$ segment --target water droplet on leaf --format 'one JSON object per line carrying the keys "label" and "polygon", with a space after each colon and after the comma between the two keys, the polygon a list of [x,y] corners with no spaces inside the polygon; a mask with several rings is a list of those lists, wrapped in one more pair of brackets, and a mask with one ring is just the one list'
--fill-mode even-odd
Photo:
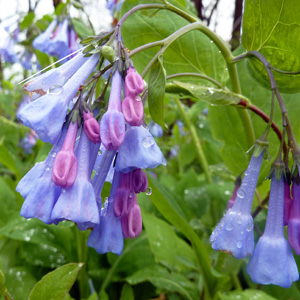
{"label": "water droplet on leaf", "polygon": [[146,195],[150,196],[152,193],[152,188],[150,187],[148,187],[145,193]]}

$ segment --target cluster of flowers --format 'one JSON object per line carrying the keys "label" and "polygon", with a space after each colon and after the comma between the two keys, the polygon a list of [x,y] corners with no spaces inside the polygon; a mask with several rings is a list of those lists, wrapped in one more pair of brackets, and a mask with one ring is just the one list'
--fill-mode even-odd
{"label": "cluster of flowers", "polygon": [[4,28],[0,25],[0,55],[6,63],[13,63],[17,62],[18,58],[15,52],[14,47],[18,34],[18,29],[14,30],[12,34],[9,33],[9,28]]}
{"label": "cluster of flowers", "polygon": [[[246,270],[253,282],[261,284],[272,284],[287,288],[291,286],[292,282],[299,279],[299,273],[290,246],[295,250],[296,254],[300,254],[299,240],[300,224],[300,195],[299,172],[292,184],[292,190],[293,200],[291,199],[290,186],[284,175],[285,169],[284,164],[280,162],[273,165],[269,203],[266,225],[263,235],[259,239],[255,248],[254,247],[253,219],[251,215],[251,210],[252,202],[264,154],[264,149],[258,156],[255,151],[251,159],[240,187],[236,186],[233,195],[228,204],[228,209],[224,216],[212,233],[210,237],[210,241],[213,249],[229,253],[238,259],[247,257],[250,254],[250,259]],[[288,225],[288,236],[289,244],[284,236],[284,225]]]}
{"label": "cluster of flowers", "polygon": [[[25,84],[24,88],[34,100],[20,110],[18,116],[25,125],[33,129],[44,142],[51,142],[54,146],[45,161],[37,163],[22,179],[16,189],[25,199],[20,214],[26,218],[37,218],[48,224],[56,224],[64,220],[73,221],[80,230],[93,229],[88,241],[88,246],[95,248],[98,253],[112,252],[120,254],[123,248],[123,238],[133,238],[139,235],[142,229],[141,213],[136,194],[147,190],[148,186],[147,176],[141,169],[154,168],[160,164],[165,164],[165,160],[154,139],[146,128],[142,125],[144,108],[139,94],[143,92],[144,86],[143,80],[133,67],[129,67],[125,79],[124,98],[122,102],[122,94],[124,79],[118,68],[116,62],[112,72],[112,78],[108,109],[99,122],[93,117],[100,112],[95,107],[94,111],[83,99],[83,84],[99,62],[99,53],[86,58],[81,51],[76,56],[58,68],[49,71]],[[101,193],[105,181],[109,179],[113,175],[111,191],[109,197],[102,204]],[[80,96],[69,113],[69,105],[79,90]]]}
{"label": "cluster of flowers", "polygon": [[51,22],[47,29],[33,40],[33,47],[41,52],[47,53],[48,55],[57,57],[60,59],[74,52],[79,49],[79,45],[77,42],[77,35],[72,24],[69,25],[69,19],[65,18],[61,23],[56,19]]}

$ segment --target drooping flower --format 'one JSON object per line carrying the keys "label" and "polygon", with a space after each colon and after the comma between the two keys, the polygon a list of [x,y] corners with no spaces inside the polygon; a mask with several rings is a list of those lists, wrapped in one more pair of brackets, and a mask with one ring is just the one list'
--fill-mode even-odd
{"label": "drooping flower", "polygon": [[[78,38],[77,34],[72,26],[69,31],[68,34],[68,45],[69,47],[68,54],[74,53],[76,51],[80,48],[80,46],[77,42],[77,38]],[[73,57],[72,55],[71,57]]]}
{"label": "drooping flower", "polygon": [[[23,122],[27,126],[33,129],[44,142],[55,143],[59,135],[68,110],[68,106],[70,102],[76,94],[80,86],[88,77],[98,63],[99,57],[98,55],[93,55],[87,59],[87,60],[64,85],[59,87],[48,94],[40,97],[26,106],[19,112],[18,116]],[[78,54],[74,59],[78,58]]]}
{"label": "drooping flower", "polygon": [[97,120],[93,117],[92,113],[88,110],[87,112],[83,111],[84,126],[84,130],[89,139],[95,144],[101,142],[100,135],[100,126]]}
{"label": "drooping flower", "polygon": [[120,181],[121,174],[119,172],[115,172],[109,197],[105,202],[104,206],[100,212],[100,224],[94,227],[92,232],[89,237],[87,244],[89,247],[93,247],[97,252],[101,254],[109,252],[115,253],[119,255],[122,253],[123,247],[123,236],[121,222],[121,217],[116,217],[113,209],[114,197],[119,185]]}
{"label": "drooping flower", "polygon": [[293,281],[299,280],[299,273],[292,252],[288,243],[284,237],[283,224],[284,194],[284,180],[283,175],[282,174],[280,180],[278,180],[274,171],[272,176],[271,189],[270,193],[268,213],[266,225],[264,233],[259,239],[253,254],[250,258],[247,268],[247,272],[250,276],[253,282],[261,284],[274,284],[286,288],[290,287]]}
{"label": "drooping flower", "polygon": [[299,255],[300,253],[300,185],[295,181],[294,180],[292,187],[292,191],[293,199],[291,204],[289,217],[288,220],[288,239],[289,243],[294,250],[297,255]]}
{"label": "drooping flower", "polygon": [[57,58],[62,58],[67,55],[68,55],[69,49],[69,43],[68,24],[69,20],[66,18],[63,22],[58,25],[57,31],[54,37],[50,40],[47,51],[49,55],[59,57]]}
{"label": "drooping flower", "polygon": [[90,164],[91,148],[91,143],[83,129],[81,132],[79,143],[76,149],[76,154],[78,162],[78,169],[76,179],[72,186],[63,190],[53,209],[51,217],[53,221],[58,222],[65,220],[69,220],[75,222],[77,226],[80,230],[85,230],[90,227],[94,226],[100,222],[99,217],[98,208],[94,191],[91,181],[91,168]]}
{"label": "drooping flower", "polygon": [[134,96],[130,95],[125,97],[125,98],[122,102],[122,111],[125,119],[128,124],[132,126],[138,126],[142,125],[143,121],[144,111],[144,106],[141,100],[141,96]]}
{"label": "drooping flower", "polygon": [[125,173],[129,172],[136,169],[141,169],[154,168],[161,164],[165,165],[166,162],[161,151],[157,145],[154,139],[147,129],[142,126],[136,127],[131,127],[127,126],[129,127],[126,133],[125,139],[119,150],[118,155],[116,162],[116,170]]}
{"label": "drooping flower", "polygon": [[0,26],[0,56],[2,56],[5,62],[11,63],[15,63],[17,60],[17,56],[15,52],[14,47],[15,42],[14,40],[6,30]]}
{"label": "drooping flower", "polygon": [[50,44],[52,34],[57,24],[57,19],[53,20],[45,31],[34,39],[32,43],[33,47],[41,52],[46,52],[49,46],[49,42]]}
{"label": "drooping flower", "polygon": [[53,223],[51,216],[52,210],[61,192],[61,188],[56,186],[52,180],[52,169],[57,152],[61,149],[67,132],[66,126],[64,126],[61,134],[57,142],[53,147],[45,161],[37,163],[21,180],[15,189],[24,197],[25,200],[21,209],[21,215],[26,218],[37,218],[43,221],[44,223],[49,224]]}
{"label": "drooping flower", "polygon": [[121,101],[122,81],[122,77],[117,68],[112,76],[111,92],[110,94],[108,108],[107,112],[102,116],[100,127],[100,132],[101,140],[106,149],[110,151],[112,150],[117,151],[125,139],[125,122],[123,114],[121,112]]}
{"label": "drooping flower", "polygon": [[144,82],[141,76],[137,73],[135,69],[131,67],[128,68],[127,74],[125,78],[125,95],[126,97],[131,96],[135,97],[144,91]]}
{"label": "drooping flower", "polygon": [[293,201],[291,197],[291,193],[289,181],[285,180],[284,185],[284,226],[288,225],[289,220],[290,212],[292,209],[293,205]]}
{"label": "drooping flower", "polygon": [[236,258],[243,258],[251,254],[252,254],[254,246],[253,223],[253,219],[251,215],[251,208],[257,182],[262,161],[264,153],[264,150],[258,157],[252,156],[241,185],[237,193],[237,197],[232,208],[228,210],[220,222],[210,236],[210,240],[213,249],[229,253]]}
{"label": "drooping flower", "polygon": [[52,178],[55,184],[65,189],[70,187],[74,182],[76,178],[77,174],[77,159],[74,154],[74,151],[77,134],[78,126],[77,122],[70,122],[67,134],[63,145],[61,150],[57,153],[53,167],[52,174]]}

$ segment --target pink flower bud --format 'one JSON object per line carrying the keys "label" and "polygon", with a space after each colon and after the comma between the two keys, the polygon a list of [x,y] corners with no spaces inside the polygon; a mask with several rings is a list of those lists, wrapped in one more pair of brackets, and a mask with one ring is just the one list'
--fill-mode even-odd
{"label": "pink flower bud", "polygon": [[118,189],[115,195],[114,202],[114,212],[116,217],[123,216],[127,215],[131,208],[133,204],[134,199],[136,199],[136,194],[132,191],[130,189],[124,188],[118,188]]}
{"label": "pink flower bud", "polygon": [[132,239],[139,236],[141,234],[142,228],[142,220],[141,211],[137,201],[135,201],[128,215],[128,234],[131,239]]}
{"label": "pink flower bud", "polygon": [[293,201],[291,197],[290,188],[290,186],[288,182],[286,180],[284,183],[284,219],[283,224],[284,226],[288,225],[290,214],[291,216],[291,210],[293,206]]}
{"label": "pink flower bud", "polygon": [[146,191],[148,187],[148,182],[147,175],[141,169],[137,169],[132,172],[132,183],[133,189],[135,193],[146,192]]}
{"label": "pink flower bud", "polygon": [[71,186],[74,182],[76,178],[77,172],[77,159],[74,154],[74,150],[76,139],[78,128],[77,122],[73,123],[71,122],[68,129],[64,142],[63,146],[60,152],[56,156],[53,167],[52,174],[52,179],[57,186],[61,186],[63,188],[67,188]]}
{"label": "pink flower bud", "polygon": [[134,126],[138,126],[142,125],[144,113],[144,107],[142,102],[140,96],[133,96],[132,95],[125,97],[125,98],[122,102],[122,111],[125,119],[128,123],[129,125]]}
{"label": "pink flower bud", "polygon": [[141,76],[137,73],[135,69],[130,67],[128,71],[127,70],[127,75],[125,78],[125,96],[129,96],[130,95],[135,96],[141,93],[144,89],[144,82]]}
{"label": "pink flower bud", "polygon": [[90,111],[87,112],[87,114],[84,110],[83,114],[84,122],[84,130],[89,140],[95,144],[97,143],[101,143],[100,134],[100,126],[96,119],[95,119]]}

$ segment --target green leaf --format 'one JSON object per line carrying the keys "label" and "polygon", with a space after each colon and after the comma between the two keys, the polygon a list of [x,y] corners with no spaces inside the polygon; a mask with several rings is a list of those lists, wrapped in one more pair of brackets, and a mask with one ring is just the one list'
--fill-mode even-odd
{"label": "green leaf", "polygon": [[34,287],[29,297],[29,300],[59,300],[64,298],[71,288],[75,281],[77,277],[78,273],[83,265],[82,263],[70,263],[59,268],[45,275]]}
{"label": "green leaf", "polygon": [[[211,42],[209,38],[199,31],[192,31],[182,36],[168,47],[164,54],[164,67],[168,75],[178,73],[178,68],[180,65],[180,72],[193,72],[205,74],[213,78],[222,83],[227,82],[228,74],[225,62],[218,48]],[[145,44],[163,39],[189,23],[181,17],[167,10],[160,10],[151,18],[142,13],[147,10],[142,10],[134,13],[126,20],[122,26],[122,37],[127,48],[131,50]],[[159,50],[158,46],[141,52],[132,57],[137,70],[140,74],[152,58]],[[121,15],[122,15],[135,6],[141,3],[139,0],[127,0],[122,4]],[[171,2],[176,6],[187,11],[183,6],[176,1]],[[153,3],[149,0],[142,3]]]}
{"label": "green leaf", "polygon": [[173,194],[160,184],[160,182],[151,176],[148,176],[149,185],[152,189],[151,199],[153,203],[164,217],[172,224],[178,228],[182,234],[186,236],[191,242],[197,256],[199,266],[204,279],[206,280],[206,284],[209,290],[212,295],[218,291],[218,285],[223,285],[228,279],[227,277],[223,276],[212,270],[210,263],[210,258],[206,246],[199,238],[192,228],[188,223],[182,212],[177,213],[181,211],[178,205],[174,200],[175,195]]}
{"label": "green leaf", "polygon": [[150,70],[149,76],[148,91],[148,100],[149,110],[153,120],[155,122],[163,127],[167,127],[166,126],[163,119],[164,103],[164,98],[166,82],[166,73],[163,64],[163,56],[159,55],[157,60],[155,61]]}
{"label": "green leaf", "polygon": [[5,297],[5,300],[13,300],[9,294],[6,287],[5,286],[5,280],[3,272],[0,269],[0,294]]}
{"label": "green leaf", "polygon": [[[300,42],[299,38],[300,30],[300,2],[296,0],[287,1],[281,0],[274,0],[270,1],[260,0],[246,0],[245,5],[243,19],[243,27],[242,44],[248,50],[256,50],[263,54],[270,63],[277,68],[286,71],[300,71],[300,61],[299,57],[300,49]],[[287,93],[291,93],[300,92],[300,75],[286,75],[273,72],[280,90]],[[251,59],[249,65],[252,75],[262,84],[269,88],[271,87],[266,72],[261,64],[255,58]]]}
{"label": "green leaf", "polygon": [[34,12],[28,12],[26,16],[24,18],[20,24],[20,29],[23,30],[27,28],[33,23],[35,16]]}
{"label": "green leaf", "polygon": [[192,249],[188,244],[178,237],[174,231],[171,226],[164,221],[158,218],[153,215],[142,212],[143,219],[143,223],[145,227],[147,235],[152,251],[155,256],[156,261],[162,263],[170,269],[174,269],[177,271],[181,271],[186,270],[186,266],[179,261],[180,257],[184,257],[191,261],[193,265],[197,265],[197,260],[195,254]]}
{"label": "green leaf", "polygon": [[21,300],[28,299],[31,290],[36,283],[37,281],[36,279],[30,271],[30,270],[24,267],[13,267],[15,268],[10,268],[6,274],[6,285],[10,293],[14,300]]}
{"label": "green leaf", "polygon": [[72,22],[74,26],[76,32],[79,36],[84,38],[88,36],[90,36],[94,34],[92,30],[92,29],[89,28],[78,19],[76,18],[72,18]]}
{"label": "green leaf", "polygon": [[121,294],[120,300],[134,300],[134,293],[132,287],[128,284],[124,284],[122,289]]}
{"label": "green leaf", "polygon": [[[20,178],[21,176],[20,170],[19,169],[16,164],[15,159],[13,155],[4,145],[0,144],[0,162],[9,169],[15,173],[16,177]],[[0,141],[0,143],[2,142],[4,141]]]}
{"label": "green leaf", "polygon": [[257,290],[253,290],[247,289],[249,290],[239,291],[234,291],[227,294],[219,294],[221,300],[276,300],[276,298],[274,298],[261,291]]}
{"label": "green leaf", "polygon": [[212,105],[227,105],[236,104],[240,103],[241,98],[250,104],[251,104],[249,100],[241,95],[237,94],[234,93],[228,90],[223,89],[219,89],[212,87],[201,86],[197,85],[194,83],[188,83],[176,81],[173,82],[180,87],[185,89],[192,96],[198,99],[199,100],[204,101]]}
{"label": "green leaf", "polygon": [[2,116],[0,116],[0,137],[4,138],[3,141],[5,145],[9,144],[14,146],[16,147],[18,143],[20,138],[20,134],[23,130],[24,133],[26,130],[26,128],[15,123]]}
{"label": "green leaf", "polygon": [[191,282],[184,276],[178,273],[170,273],[164,268],[158,265],[154,265],[140,270],[131,276],[126,278],[126,280],[129,284],[134,285],[142,282],[149,281],[158,288],[163,291],[177,292],[182,295],[186,299],[192,300],[194,299],[198,299],[199,297],[196,285]]}

